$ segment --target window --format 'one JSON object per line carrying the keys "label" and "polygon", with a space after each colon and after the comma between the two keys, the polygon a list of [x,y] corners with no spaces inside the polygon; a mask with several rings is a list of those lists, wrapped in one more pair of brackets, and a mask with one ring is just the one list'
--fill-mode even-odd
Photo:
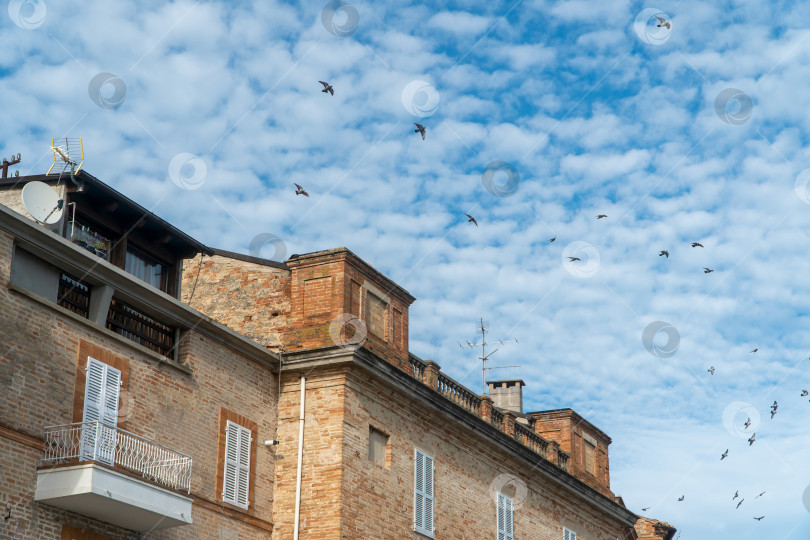
{"label": "window", "polygon": [[434,488],[433,484],[434,472],[434,458],[417,449],[415,452],[415,491],[414,514],[414,531],[433,537],[434,532],[434,522],[433,518],[434,502]]}
{"label": "window", "polygon": [[62,307],[84,318],[88,318],[89,314],[90,294],[90,289],[89,285],[64,272],[61,271],[57,296],[57,303]]}
{"label": "window", "polygon": [[498,492],[497,511],[497,540],[514,540],[513,523],[513,503],[512,499]]}
{"label": "window", "polygon": [[386,339],[385,325],[386,317],[386,303],[381,299],[369,291],[366,291],[366,295],[365,316],[367,327],[370,333],[379,338]]}
{"label": "window", "polygon": [[[104,425],[113,428],[117,428],[119,394],[122,380],[121,371],[88,356],[87,362],[84,404],[82,422],[99,422]],[[115,456],[116,434],[115,430],[97,429],[97,425],[84,425],[82,429],[81,446],[81,457],[83,461],[93,459],[109,464],[113,464]]]}
{"label": "window", "polygon": [[175,329],[143,313],[131,306],[113,297],[110,304],[105,327],[166,357],[171,353],[174,346]]}
{"label": "window", "polygon": [[247,510],[249,505],[249,485],[251,444],[252,440],[251,431],[231,421],[227,421],[226,428],[224,473],[222,497],[224,502],[234,505]]}
{"label": "window", "polygon": [[585,471],[594,475],[596,470],[595,465],[595,445],[589,441],[585,439],[584,450]]}
{"label": "window", "polygon": [[146,255],[138,251],[131,248],[127,248],[124,267],[125,271],[161,290],[166,291],[166,285],[167,281],[166,277],[167,271],[166,266]]}
{"label": "window", "polygon": [[564,531],[563,540],[576,540],[577,536],[574,532],[566,528],[564,528],[563,533]]}
{"label": "window", "polygon": [[368,459],[373,462],[383,467],[390,468],[387,458],[387,451],[389,436],[373,427],[369,426],[369,444]]}

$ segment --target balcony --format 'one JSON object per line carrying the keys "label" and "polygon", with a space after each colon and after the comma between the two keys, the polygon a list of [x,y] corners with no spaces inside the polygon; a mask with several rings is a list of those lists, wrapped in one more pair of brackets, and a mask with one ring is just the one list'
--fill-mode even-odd
{"label": "balcony", "polygon": [[85,422],[45,428],[44,458],[38,470],[35,500],[138,532],[147,532],[191,523],[192,499],[177,491],[190,492],[192,461],[190,457],[123,430],[107,426],[99,422]]}

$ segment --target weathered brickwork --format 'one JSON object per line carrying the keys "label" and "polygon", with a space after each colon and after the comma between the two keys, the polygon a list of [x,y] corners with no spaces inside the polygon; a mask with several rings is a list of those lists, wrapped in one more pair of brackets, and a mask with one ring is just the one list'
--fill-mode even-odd
{"label": "weathered brickwork", "polygon": [[653,519],[642,517],[635,523],[635,530],[638,536],[638,540],[672,540],[675,534],[676,529],[667,523]]}
{"label": "weathered brickwork", "polygon": [[290,271],[216,255],[212,257],[199,255],[193,259],[184,261],[181,294],[181,300],[196,309],[236,331],[269,348],[278,349],[281,344],[281,337],[288,329],[288,320],[290,312]]}

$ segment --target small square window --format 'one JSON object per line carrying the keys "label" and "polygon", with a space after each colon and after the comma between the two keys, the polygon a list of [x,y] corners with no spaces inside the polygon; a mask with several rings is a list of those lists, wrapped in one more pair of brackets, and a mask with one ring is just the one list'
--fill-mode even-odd
{"label": "small square window", "polygon": [[388,462],[387,455],[389,436],[373,427],[369,426],[369,442],[368,459],[378,465],[386,468],[390,468],[390,463]]}

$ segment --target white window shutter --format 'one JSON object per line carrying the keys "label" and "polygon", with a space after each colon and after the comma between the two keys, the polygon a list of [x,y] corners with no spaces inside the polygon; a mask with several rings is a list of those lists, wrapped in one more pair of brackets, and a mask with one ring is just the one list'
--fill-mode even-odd
{"label": "white window shutter", "polygon": [[226,427],[225,456],[225,463],[223,487],[223,501],[245,509],[249,508],[249,487],[250,453],[252,439],[251,431],[228,420]]}
{"label": "white window shutter", "polygon": [[576,540],[576,533],[567,529],[568,528],[564,528],[564,539],[562,540]]}
{"label": "white window shutter", "polygon": [[433,537],[434,527],[434,488],[433,484],[434,476],[434,461],[432,457],[424,453],[419,450],[415,450],[415,473],[414,522],[414,527],[416,531]]}
{"label": "white window shutter", "polygon": [[497,540],[514,540],[513,521],[513,512],[512,499],[498,492],[497,513]]}
{"label": "white window shutter", "polygon": [[90,425],[82,427],[81,460],[94,459],[110,464],[114,463],[117,432],[118,405],[122,378],[120,370],[89,357],[87,358],[85,394],[83,413],[83,422],[93,422],[98,421],[108,428]]}

